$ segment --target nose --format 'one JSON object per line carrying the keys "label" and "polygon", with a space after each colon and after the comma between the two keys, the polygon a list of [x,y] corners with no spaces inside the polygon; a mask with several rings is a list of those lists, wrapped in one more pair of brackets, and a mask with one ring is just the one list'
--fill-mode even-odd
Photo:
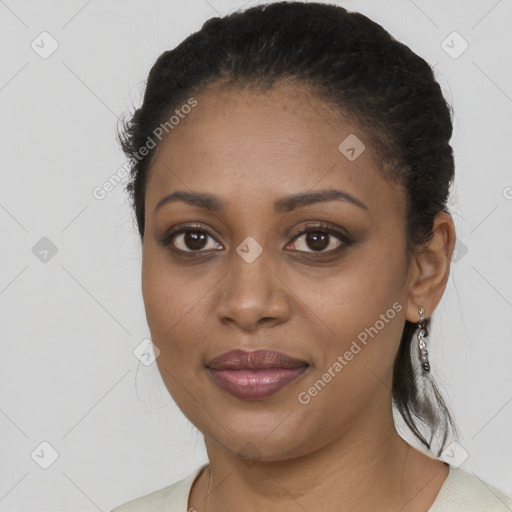
{"label": "nose", "polygon": [[249,263],[234,252],[228,274],[222,281],[216,303],[216,313],[218,318],[222,323],[235,325],[240,329],[246,331],[253,331],[263,326],[271,327],[287,321],[293,315],[289,289],[275,270],[271,266],[264,251],[255,260]]}

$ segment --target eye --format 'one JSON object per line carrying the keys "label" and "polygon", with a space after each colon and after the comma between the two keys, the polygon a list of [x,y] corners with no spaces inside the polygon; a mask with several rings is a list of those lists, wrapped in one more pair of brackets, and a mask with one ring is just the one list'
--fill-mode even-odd
{"label": "eye", "polygon": [[[321,224],[310,225],[305,229],[303,229],[295,239],[294,246],[298,243],[307,248],[309,247],[311,250],[298,249],[299,252],[318,253],[328,253],[335,252],[341,246],[347,246],[351,244],[351,240],[350,236],[339,229],[334,227],[329,223],[323,223]],[[333,239],[334,237],[337,241]]]}
{"label": "eye", "polygon": [[215,240],[207,230],[198,226],[190,225],[178,225],[168,232],[162,237],[158,239],[159,243],[185,253],[204,252],[209,252],[213,250],[222,249],[222,245],[215,241]]}
{"label": "eye", "polygon": [[[208,230],[198,225],[187,225],[181,224],[176,226],[162,236],[158,241],[161,245],[169,248],[178,253],[200,254],[214,252],[223,249],[223,246],[212,236]],[[334,225],[329,223],[317,223],[315,224],[310,224],[305,228],[298,231],[298,235],[293,240],[293,245],[306,246],[306,249],[298,249],[294,248],[293,251],[302,252],[313,254],[317,253],[322,254],[336,252],[342,246],[349,246],[352,242],[350,235]],[[311,250],[307,250],[308,246]]]}

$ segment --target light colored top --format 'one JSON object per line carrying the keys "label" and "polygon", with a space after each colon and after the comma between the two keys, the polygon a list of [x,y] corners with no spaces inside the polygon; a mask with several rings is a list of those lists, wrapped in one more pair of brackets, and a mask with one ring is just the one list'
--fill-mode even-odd
{"label": "light colored top", "polygon": [[[468,473],[461,469],[450,466],[448,475],[431,507],[427,512],[512,512],[512,500],[497,489],[484,482],[476,476]],[[188,500],[191,488],[197,476],[209,464],[206,463],[181,480],[171,485],[128,502],[112,510],[111,512],[188,512]]]}

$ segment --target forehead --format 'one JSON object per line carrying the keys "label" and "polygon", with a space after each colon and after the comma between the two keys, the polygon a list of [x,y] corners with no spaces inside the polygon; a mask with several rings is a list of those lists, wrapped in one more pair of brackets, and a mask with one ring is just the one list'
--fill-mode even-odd
{"label": "forehead", "polygon": [[[330,146],[331,152],[336,149],[343,138],[356,130],[345,121],[335,107],[321,101],[297,86],[280,84],[266,93],[255,89],[241,89],[219,85],[210,87],[196,96],[197,106],[174,127],[167,140],[157,151],[163,153],[166,160],[173,160],[177,150],[182,144],[194,145],[194,153],[179,152],[180,159],[224,155],[230,158],[248,160],[251,156],[253,165],[256,154],[261,159],[268,155],[279,156],[281,162],[288,158],[295,159],[319,160],[326,147]],[[357,130],[360,138],[364,138],[360,130]]]}
{"label": "forehead", "polygon": [[[284,195],[302,192],[316,188],[341,187],[367,203],[379,198],[394,202],[402,197],[377,172],[380,162],[361,129],[343,118],[336,108],[307,93],[304,89],[289,85],[280,85],[267,92],[220,87],[211,87],[194,96],[197,104],[188,114],[183,116],[159,146],[152,165],[145,203],[155,205],[163,193],[179,188],[205,191],[233,198],[243,195],[247,204],[253,196],[258,204]],[[356,152],[345,153],[352,146]]]}

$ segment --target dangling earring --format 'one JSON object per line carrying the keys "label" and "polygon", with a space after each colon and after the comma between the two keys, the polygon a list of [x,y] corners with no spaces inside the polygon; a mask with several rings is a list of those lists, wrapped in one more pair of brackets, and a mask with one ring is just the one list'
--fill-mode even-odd
{"label": "dangling earring", "polygon": [[426,329],[426,321],[423,316],[424,308],[420,306],[419,310],[420,319],[418,323],[419,325],[419,330],[417,334],[419,356],[422,368],[426,372],[430,372],[430,366],[428,358],[428,352],[426,348],[426,344],[424,338],[428,333]]}

